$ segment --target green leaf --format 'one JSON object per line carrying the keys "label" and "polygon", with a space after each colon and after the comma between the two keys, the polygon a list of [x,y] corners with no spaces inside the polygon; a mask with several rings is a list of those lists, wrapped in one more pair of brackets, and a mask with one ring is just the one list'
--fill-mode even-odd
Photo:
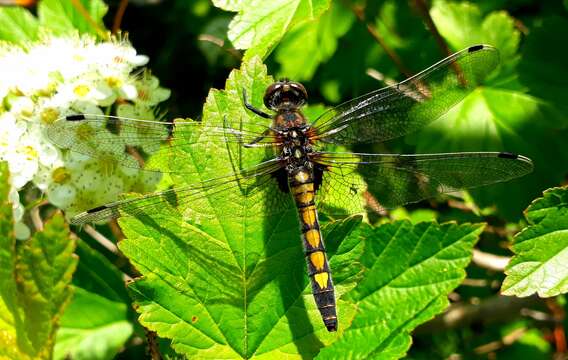
{"label": "green leaf", "polygon": [[66,310],[61,321],[61,327],[58,331],[54,353],[54,359],[112,359],[125,342],[133,334],[133,324],[127,319],[128,307],[126,303],[113,301],[94,293],[75,287],[72,301]]}
{"label": "green leaf", "polygon": [[[532,77],[533,82],[520,83],[520,73],[518,48],[520,35],[512,18],[504,12],[495,12],[483,17],[476,5],[467,3],[460,4],[437,1],[430,12],[441,34],[455,50],[477,43],[487,43],[497,47],[501,54],[501,67],[496,74],[443,117],[409,139],[416,144],[418,153],[466,151],[509,151],[530,157],[536,165],[534,173],[518,180],[473,191],[472,195],[481,207],[496,206],[501,215],[510,218],[516,218],[525,204],[538,195],[543,187],[557,185],[562,179],[562,174],[557,170],[568,166],[568,153],[562,150],[564,146],[562,139],[567,135],[568,118],[555,110],[547,100],[536,96],[534,91],[527,92],[527,86],[553,88],[560,92],[555,97],[561,96],[560,86],[547,85],[548,79]],[[567,58],[565,54],[552,64],[555,69],[566,68]],[[533,71],[549,67],[548,63],[535,61]],[[557,78],[562,78],[562,73],[558,73]]]}
{"label": "green leaf", "polygon": [[244,56],[244,60],[250,59],[255,56],[266,57],[273,49],[287,31],[298,25],[318,18],[329,8],[330,0],[278,0],[274,1],[254,0],[213,0],[214,5],[227,11],[238,12],[234,19],[230,22],[228,36],[234,46],[239,49],[248,49]]}
{"label": "green leaf", "polygon": [[0,276],[0,356],[22,359],[33,358],[49,358],[53,348],[55,334],[59,319],[71,295],[69,284],[77,261],[73,254],[75,243],[69,237],[69,232],[62,216],[57,215],[47,222],[43,231],[35,233],[29,241],[16,243],[13,232],[12,207],[7,202],[7,167],[1,162],[0,169],[1,190],[0,199],[1,210],[0,223],[0,238],[2,242],[0,249],[0,257],[2,261]]}
{"label": "green leaf", "polygon": [[[134,331],[129,318],[130,301],[124,285],[123,274],[101,254],[91,248],[84,241],[79,241],[76,252],[80,260],[73,278],[74,295],[61,320],[61,327],[57,334],[54,356],[57,359],[68,358],[79,359],[83,358],[94,359],[112,359]],[[92,314],[101,314],[96,316]]]}
{"label": "green leaf", "polygon": [[[352,25],[355,19],[354,14],[339,3],[333,3],[331,7],[320,17],[311,21],[301,24],[287,33],[277,48],[275,59],[282,65],[280,72],[283,77],[288,77],[298,81],[311,79],[317,69],[318,65],[326,61],[337,51],[338,39],[344,35]],[[298,54],[309,54],[309,56],[298,56]]]}
{"label": "green leaf", "polygon": [[453,49],[461,49],[471,45],[483,43],[495,46],[499,49],[502,57],[507,61],[511,61],[510,57],[515,56],[518,48],[520,37],[520,33],[514,27],[514,20],[505,12],[493,12],[484,18],[480,10],[477,5],[469,3],[450,3],[438,0],[431,9],[431,15],[435,23],[438,30]]}
{"label": "green leaf", "polygon": [[78,31],[81,34],[87,33],[103,37],[105,36],[105,27],[102,20],[108,9],[107,5],[101,0],[79,0],[78,2],[82,5],[82,9],[78,8],[73,1],[43,0],[38,4],[38,14],[40,25],[57,35],[67,35],[74,34]]}
{"label": "green leaf", "polygon": [[59,319],[72,294],[69,284],[77,262],[76,258],[73,254],[75,242],[70,240],[68,228],[62,215],[56,215],[46,223],[43,231],[35,233],[30,241],[24,246],[18,247],[18,260],[16,278],[19,289],[18,295],[19,303],[25,314],[24,329],[36,353],[49,353],[53,345],[55,333]]}
{"label": "green leaf", "polygon": [[17,292],[15,279],[16,259],[16,240],[14,234],[14,227],[12,211],[12,206],[8,199],[8,194],[10,189],[9,180],[8,166],[6,162],[0,160],[0,268],[0,357],[15,358],[21,355],[25,358],[19,347],[24,347],[25,343],[22,340],[22,345],[18,345],[17,329],[21,331],[21,316],[17,302]]}
{"label": "green leaf", "polygon": [[0,24],[3,24],[0,28],[0,40],[4,40],[6,41],[20,44],[27,41],[31,41],[36,39],[38,34],[38,21],[27,9],[20,7],[2,7],[0,10]]}
{"label": "green leaf", "polygon": [[507,295],[528,296],[536,292],[540,297],[548,297],[568,292],[568,237],[568,187],[550,189],[544,192],[544,197],[535,200],[526,210],[525,215],[530,225],[517,234],[514,239],[512,249],[515,255],[507,267],[505,272],[507,276],[502,287],[502,294]]}
{"label": "green leaf", "polygon": [[323,349],[317,357],[323,359],[343,359],[348,352],[350,359],[390,359],[403,357],[411,343],[410,332],[418,325],[432,318],[448,305],[447,295],[460,284],[465,277],[464,269],[470,261],[472,250],[483,228],[483,224],[470,224],[458,225],[451,223],[439,225],[435,223],[421,223],[414,225],[407,221],[400,221],[373,228],[369,226],[361,227],[359,236],[366,246],[360,260],[364,267],[363,275],[356,287],[344,296],[344,300],[355,303],[357,312],[350,326],[339,340],[330,346]]}

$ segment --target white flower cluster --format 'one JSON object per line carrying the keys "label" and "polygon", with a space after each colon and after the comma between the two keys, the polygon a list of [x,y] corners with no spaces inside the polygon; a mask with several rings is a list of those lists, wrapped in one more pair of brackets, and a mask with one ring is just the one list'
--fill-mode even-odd
{"label": "white flower cluster", "polygon": [[134,48],[125,40],[116,39],[108,42],[97,42],[92,37],[76,37],[66,38],[46,38],[23,48],[12,45],[0,45],[0,147],[0,160],[8,162],[11,175],[11,199],[14,205],[17,238],[28,238],[29,230],[21,221],[25,210],[20,201],[18,191],[30,182],[46,194],[49,201],[70,215],[94,206],[117,199],[120,193],[131,191],[144,192],[150,190],[157,180],[155,174],[117,166],[116,162],[99,160],[57,148],[46,137],[45,128],[58,119],[66,115],[79,113],[92,114],[108,114],[112,111],[121,116],[153,118],[155,105],[169,97],[170,91],[160,87],[158,79],[143,71],[132,73],[135,69],[147,63],[148,57],[137,54]]}

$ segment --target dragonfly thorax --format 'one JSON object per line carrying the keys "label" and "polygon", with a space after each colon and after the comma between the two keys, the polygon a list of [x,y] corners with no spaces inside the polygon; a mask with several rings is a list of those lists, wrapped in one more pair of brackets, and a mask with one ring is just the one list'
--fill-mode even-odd
{"label": "dragonfly thorax", "polygon": [[312,166],[308,156],[313,150],[308,138],[307,133],[310,127],[304,126],[302,127],[294,127],[281,132],[281,136],[283,141],[282,152],[282,157],[286,162],[286,168],[288,172],[293,172],[300,168],[311,168]]}

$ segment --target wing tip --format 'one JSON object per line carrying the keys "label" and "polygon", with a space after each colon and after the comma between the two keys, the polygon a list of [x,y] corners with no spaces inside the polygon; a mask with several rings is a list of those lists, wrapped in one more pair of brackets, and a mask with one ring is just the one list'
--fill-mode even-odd
{"label": "wing tip", "polygon": [[477,45],[473,45],[467,48],[467,52],[470,53],[472,53],[484,50],[487,51],[487,50],[492,51],[499,51],[494,46],[485,44],[475,44]]}
{"label": "wing tip", "polygon": [[486,48],[486,45],[480,44],[476,45],[475,45],[468,48],[468,51],[469,53],[476,52],[482,49]]}
{"label": "wing tip", "polygon": [[515,160],[518,160],[532,165],[533,163],[531,159],[527,157],[522,155],[509,152],[500,152],[496,155],[500,158]]}
{"label": "wing tip", "polygon": [[94,223],[108,220],[121,216],[118,212],[114,207],[106,205],[102,205],[88,210],[80,213],[72,217],[69,224],[76,225],[83,225],[89,223]]}
{"label": "wing tip", "polygon": [[499,158],[512,159],[518,159],[520,155],[512,153],[508,152],[500,152],[498,155]]}
{"label": "wing tip", "polygon": [[516,160],[516,163],[521,164],[522,164],[523,169],[523,173],[518,176],[522,176],[527,174],[533,171],[534,167],[534,165],[531,159],[525,156],[509,152],[498,152],[497,157],[504,159],[512,160]]}
{"label": "wing tip", "polygon": [[105,205],[101,205],[103,206],[100,206],[90,209],[85,212],[85,214],[90,214],[102,211],[103,210],[107,209],[109,208]]}
{"label": "wing tip", "polygon": [[86,118],[84,114],[71,114],[73,115],[69,115],[65,116],[65,120],[70,121],[79,121],[86,120]]}

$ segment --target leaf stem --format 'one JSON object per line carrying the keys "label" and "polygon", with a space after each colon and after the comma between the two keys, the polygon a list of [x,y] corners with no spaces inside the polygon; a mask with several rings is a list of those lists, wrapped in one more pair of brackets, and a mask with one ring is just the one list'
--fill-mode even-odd
{"label": "leaf stem", "polygon": [[429,10],[425,1],[423,0],[413,0],[414,4],[419,13],[426,25],[428,29],[432,34],[437,44],[440,48],[445,56],[450,56],[452,53],[447,44],[439,32],[431,16],[430,15]]}
{"label": "leaf stem", "polygon": [[117,34],[120,30],[123,17],[128,4],[128,0],[121,0],[113,20],[112,33],[113,34]]}
{"label": "leaf stem", "polygon": [[473,255],[472,262],[478,266],[486,269],[499,272],[503,272],[510,260],[510,257],[500,256],[480,251],[481,250],[473,249]]}
{"label": "leaf stem", "polygon": [[85,225],[84,228],[85,232],[87,233],[100,244],[108,250],[115,254],[119,253],[118,252],[118,249],[114,243],[91,226],[89,225]]}
{"label": "leaf stem", "polygon": [[509,296],[496,295],[477,304],[456,303],[449,306],[447,310],[430,321],[416,328],[415,334],[426,334],[443,331],[450,329],[463,328],[475,323],[484,323],[484,324],[508,322],[522,316],[522,309],[528,307],[540,304],[542,300],[535,295],[521,298]]}
{"label": "leaf stem", "polygon": [[72,5],[76,8],[76,9],[85,19],[95,30],[103,39],[108,39],[108,34],[102,29],[100,27],[92,18],[88,12],[80,1],[81,0],[71,0]]}
{"label": "leaf stem", "polygon": [[365,10],[363,6],[359,6],[347,5],[352,11],[355,15],[358,21],[366,26],[366,28],[369,33],[373,38],[383,49],[396,66],[401,73],[410,78],[413,74],[403,63],[399,56],[395,52],[394,50],[389,47],[374,25],[366,21],[365,14]]}

